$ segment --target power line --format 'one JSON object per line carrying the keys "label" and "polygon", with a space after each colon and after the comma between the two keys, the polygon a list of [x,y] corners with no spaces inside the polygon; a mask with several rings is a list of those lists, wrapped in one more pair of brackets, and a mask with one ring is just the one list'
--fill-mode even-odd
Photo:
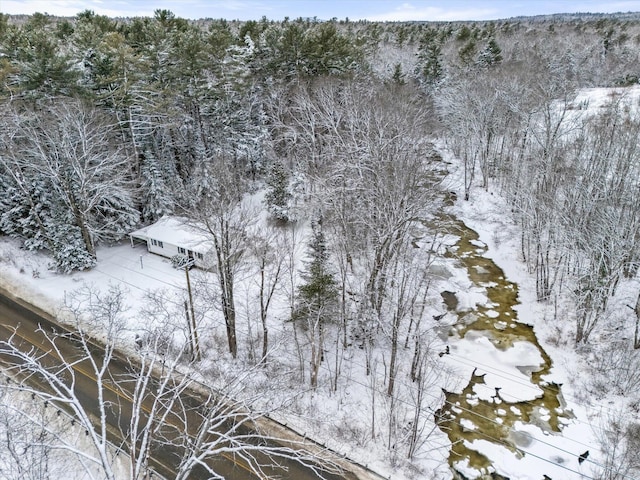
{"label": "power line", "polygon": [[[516,383],[525,387],[529,387],[533,389],[541,388],[530,382],[521,381],[519,377],[510,373],[495,367],[484,364],[480,362],[474,361],[465,362],[466,357],[450,352],[450,359],[458,363],[475,368],[479,367],[495,376],[504,378],[513,383]],[[566,398],[572,398],[572,403],[585,407],[592,407],[592,405],[586,405],[580,402],[573,395],[564,393],[561,394]],[[506,394],[512,398],[514,403],[524,403],[533,404],[532,400],[522,399],[508,394]],[[587,421],[582,420],[576,417],[575,420],[579,423],[586,425],[592,428],[596,428],[594,425]],[[606,410],[613,412],[614,410],[604,406],[598,405],[602,410]],[[602,430],[611,433],[613,432],[606,430]]]}
{"label": "power line", "polygon": [[[123,268],[136,273],[166,284],[174,288],[177,286],[175,285],[143,273],[139,272],[136,270],[127,267],[123,265],[119,265]],[[138,289],[143,290],[143,289],[124,280],[102,271],[98,269],[95,269],[101,273],[117,280],[133,286]],[[536,440],[540,441],[559,451],[561,451],[573,455],[572,453],[555,446],[536,438]],[[350,380],[365,387],[369,389],[373,389],[373,387],[363,383],[359,382],[351,377]],[[505,375],[509,375],[515,378],[517,377],[511,374],[500,370],[494,367],[494,370],[504,373]],[[364,365],[356,363],[352,358],[350,362],[354,365],[359,366],[364,368]],[[532,383],[518,382],[522,385],[530,386],[534,388]],[[492,419],[487,417],[479,416],[491,422],[498,423]],[[414,406],[412,404],[401,399],[398,399],[407,405]],[[567,437],[563,437],[582,445],[582,443]],[[460,359],[465,359],[465,357],[459,356],[458,362],[463,363]],[[585,424],[595,428],[590,423],[586,422],[580,422]],[[479,414],[470,410],[464,409],[475,415]],[[427,392],[432,398],[440,398],[438,397]],[[518,402],[525,402],[532,403],[527,400],[521,400]],[[286,331],[278,329],[280,333],[284,333]],[[445,400],[445,404],[450,404],[452,403]],[[386,392],[379,391],[383,394],[386,394]],[[455,406],[458,408],[464,408],[459,406]],[[530,436],[527,432],[522,432],[524,433]],[[404,384],[405,388],[407,385],[405,382]],[[496,440],[500,442],[499,438],[494,440]],[[160,270],[154,269],[158,272]],[[459,378],[463,378],[460,375]]]}
{"label": "power line", "polygon": [[[125,266],[119,262],[119,266],[133,272],[147,277],[163,283],[171,287],[184,289],[178,285],[167,282],[160,279]],[[510,373],[493,366],[491,367],[476,361],[472,366],[481,366],[488,371],[492,369],[502,374],[516,378],[518,378]],[[570,394],[563,393],[564,397],[573,399],[573,403],[578,405],[592,407],[592,405],[586,405],[582,403],[574,396]],[[118,280],[142,290],[141,288],[126,281],[102,271],[96,268],[96,270],[110,277]],[[534,384],[520,381],[518,383],[526,387],[537,388]],[[597,406],[602,410],[612,411],[610,408],[600,404]],[[593,425],[587,422],[577,419],[578,422],[594,427]],[[124,258],[122,255],[116,254],[109,257],[112,258],[116,256],[120,258]],[[530,401],[525,400],[515,399],[518,403]],[[160,270],[150,267],[156,271],[162,273]],[[466,358],[462,356],[458,357],[462,359]],[[460,359],[459,363],[464,363]],[[500,376],[500,375],[493,373],[495,375]],[[456,354],[452,354],[453,357]]]}
{"label": "power line", "polygon": [[[460,409],[470,414],[497,425],[501,425],[497,420],[483,415],[473,410],[461,406],[445,399],[443,403],[452,407]],[[555,450],[569,455],[576,458],[578,455],[555,445],[533,435],[525,431],[521,431],[522,434],[533,440],[543,444]],[[594,447],[567,436],[563,434],[562,438],[573,442],[584,447],[591,448]],[[372,391],[375,390],[373,386],[361,382],[350,376],[349,380]],[[613,467],[597,463],[591,459],[586,461],[605,470],[613,470]],[[409,406],[415,409],[415,405],[401,398],[396,398],[396,400]],[[430,392],[426,391],[424,393],[434,399],[440,400],[440,398]],[[533,457],[540,458],[554,465],[559,465],[536,455],[529,452]],[[379,389],[375,389],[376,392],[383,396],[388,392]],[[364,368],[365,366],[356,362],[352,358],[351,363],[357,366]],[[436,411],[429,407],[424,408],[435,416]],[[595,426],[587,422],[580,422],[596,430]],[[517,403],[529,403],[533,405],[532,401],[521,400]],[[631,480],[635,480],[634,477],[623,475],[623,477]],[[499,439],[494,439],[504,445],[510,445]],[[566,469],[582,475],[580,472],[563,467]],[[399,383],[407,387],[407,384],[400,381]],[[278,332],[284,333],[283,329]],[[522,451],[526,450],[518,448]]]}
{"label": "power line", "polygon": [[[471,414],[479,417],[485,420],[498,425],[498,422],[494,419],[479,414],[479,413],[454,404],[445,399],[444,404],[461,409]],[[523,431],[522,433],[530,438],[546,445],[560,452],[568,454],[572,456],[576,456],[576,454],[560,448],[541,439],[535,437],[528,432]],[[350,376],[349,380],[362,386],[370,390],[374,390],[372,386],[358,381],[351,377]],[[569,437],[563,436],[563,438],[584,446],[590,447],[590,446]],[[352,357],[351,362],[353,365],[365,368],[365,366],[357,362]],[[414,407],[414,405],[403,399],[397,398],[397,400],[409,406]],[[600,465],[592,461],[590,462],[605,469],[611,469],[611,467]],[[508,445],[503,440],[492,438],[497,442],[504,445]],[[424,392],[431,397],[440,400],[438,396],[434,395],[429,392]],[[521,384],[535,388],[532,383],[518,382]],[[530,454],[534,457],[539,458],[555,465],[558,465],[536,455]],[[282,329],[276,328],[275,330],[282,334],[287,333]],[[403,379],[399,383],[407,388],[408,385]],[[386,391],[380,390],[376,391],[382,395],[386,395]],[[435,415],[435,410],[427,407],[428,411]],[[522,402],[533,403],[526,400],[519,400],[518,403]],[[593,428],[596,428],[594,426],[586,422],[585,423]],[[464,379],[463,377],[459,376],[459,378]],[[464,359],[464,357],[459,356],[459,357]]]}
{"label": "power line", "polygon": [[[535,454],[520,447],[515,447],[519,451],[557,467],[579,475],[583,478],[590,480],[595,480],[595,479],[578,471]],[[445,399],[444,403],[472,414],[496,424],[499,425],[499,423],[492,419],[448,401]],[[574,457],[579,457],[575,453],[569,452],[549,443],[535,437],[526,432],[521,432],[534,440],[538,441],[554,449],[568,454]],[[475,430],[492,441],[492,443],[504,446],[509,449],[514,447],[501,439],[496,438],[480,430]],[[373,387],[352,378],[351,381],[373,391]],[[588,459],[586,460],[607,470],[612,470],[612,467],[600,465]],[[402,399],[398,398],[396,400],[415,408],[416,406]],[[447,420],[442,423],[450,422],[455,423],[464,428],[460,421]],[[429,407],[424,408],[435,416],[436,411]],[[376,392],[382,395],[386,395],[386,391],[376,389]],[[436,396],[426,391],[424,393],[432,397],[436,398]],[[633,477],[624,476],[631,480],[637,480]]]}
{"label": "power line", "polygon": [[[563,449],[532,435],[528,432],[521,431],[521,433],[536,441],[546,445],[555,450],[565,453],[574,457],[578,456],[574,453]],[[492,423],[499,425],[499,423],[494,419],[481,415],[477,412],[465,408],[444,399],[444,404],[461,409]],[[592,448],[592,446],[571,438],[563,434],[563,438],[585,447]],[[349,381],[353,382],[373,391],[374,387],[358,381],[352,377],[349,377]],[[396,400],[409,406],[415,408],[415,405],[401,398],[396,398]],[[364,369],[365,365],[359,363],[352,358],[350,362],[351,364]],[[408,383],[404,380],[400,380],[396,378],[396,382],[408,389]],[[286,334],[287,332],[280,328],[275,328],[271,327],[271,331],[276,331],[281,334]],[[611,468],[604,465],[600,465],[590,459],[590,462],[604,469],[612,470]],[[439,397],[429,392],[424,392],[429,396],[440,401]],[[386,395],[386,391],[375,389],[376,392],[383,396]],[[595,430],[595,426],[587,422],[580,421]],[[519,400],[519,403],[529,403],[533,405],[533,402],[526,400]],[[535,384],[520,382],[523,385],[532,386]],[[434,414],[435,410],[427,407],[427,410]],[[333,373],[326,367],[323,368],[331,374]],[[466,380],[466,378],[459,376],[457,377]]]}
{"label": "power line", "polygon": [[[525,382],[521,380],[521,378],[504,371],[496,368],[495,370],[502,373],[507,376],[511,376],[519,380],[513,382],[526,387],[535,388],[537,390],[542,388],[530,382]],[[606,430],[587,421],[582,420],[574,416],[574,420],[589,427],[593,430],[597,430],[609,433],[615,433],[608,430]],[[519,399],[513,396],[514,401],[508,403],[526,403],[535,406],[533,401],[525,399]],[[406,381],[406,379],[400,379],[396,376],[396,383],[406,387],[410,386]],[[462,360],[456,360],[459,362],[472,367],[483,365],[479,362],[464,363]],[[366,369],[366,366],[351,358],[350,362],[356,366]],[[451,351],[450,355],[454,361],[456,356],[464,360],[467,358],[455,354]],[[470,380],[461,375],[455,374],[456,377],[466,382]],[[272,331],[275,330],[282,334],[286,334],[285,330],[277,328],[271,328]],[[577,440],[573,440],[568,437],[565,437],[580,445],[589,446]],[[576,404],[580,405],[577,401]]]}

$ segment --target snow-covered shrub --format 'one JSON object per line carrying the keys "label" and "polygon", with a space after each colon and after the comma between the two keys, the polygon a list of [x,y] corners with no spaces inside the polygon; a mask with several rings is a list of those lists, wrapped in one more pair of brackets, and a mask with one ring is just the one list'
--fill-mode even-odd
{"label": "snow-covered shrub", "polygon": [[70,273],[75,270],[84,270],[93,268],[96,264],[96,258],[88,252],[79,229],[76,225],[60,224],[50,226],[54,230],[52,242],[53,249],[52,253],[55,263],[55,269],[63,273]]}
{"label": "snow-covered shrub", "polygon": [[640,471],[640,457],[638,453],[640,449],[640,424],[618,415],[610,415],[596,431],[596,435],[602,455],[602,459],[597,465],[593,476],[594,480],[621,480],[629,478],[636,478]]}

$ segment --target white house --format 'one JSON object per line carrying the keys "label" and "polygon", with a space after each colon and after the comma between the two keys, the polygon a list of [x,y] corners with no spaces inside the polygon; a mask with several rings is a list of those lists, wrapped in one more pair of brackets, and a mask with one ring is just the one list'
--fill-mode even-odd
{"label": "white house", "polygon": [[195,267],[208,268],[212,265],[215,258],[213,241],[206,235],[205,230],[197,227],[186,219],[181,217],[164,216],[155,223],[130,233],[131,247],[135,246],[134,240],[145,241],[149,252],[170,258],[180,255],[194,260]]}

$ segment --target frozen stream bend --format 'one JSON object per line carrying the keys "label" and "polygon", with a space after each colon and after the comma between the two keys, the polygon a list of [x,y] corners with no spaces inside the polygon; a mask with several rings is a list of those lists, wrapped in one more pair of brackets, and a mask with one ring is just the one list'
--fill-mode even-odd
{"label": "frozen stream bend", "polygon": [[507,280],[502,270],[490,259],[485,256],[487,248],[475,232],[453,216],[442,216],[442,220],[448,226],[449,232],[459,238],[456,244],[448,249],[447,254],[465,268],[474,287],[486,294],[486,303],[479,302],[472,308],[459,307],[455,292],[442,292],[443,301],[458,320],[448,333],[449,354],[446,359],[454,366],[474,369],[469,382],[459,393],[445,392],[446,402],[437,413],[441,428],[448,436],[452,444],[449,460],[456,479],[479,478],[506,478],[497,474],[491,459],[479,451],[478,445],[489,442],[509,450],[518,456],[528,454],[527,447],[535,440],[520,426],[533,424],[547,434],[559,433],[573,418],[572,412],[566,408],[559,385],[545,380],[552,366],[551,359],[538,342],[532,327],[517,321],[518,288],[516,284]]}

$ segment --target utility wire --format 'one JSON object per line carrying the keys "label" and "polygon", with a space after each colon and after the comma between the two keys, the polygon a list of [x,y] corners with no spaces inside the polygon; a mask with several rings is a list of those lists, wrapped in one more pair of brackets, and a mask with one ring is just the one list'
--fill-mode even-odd
{"label": "utility wire", "polygon": [[[137,274],[142,275],[165,284],[171,287],[176,287],[176,284],[170,283],[147,274],[138,271],[120,264],[120,268],[124,268]],[[458,405],[453,405],[452,403],[445,400],[444,404],[448,404],[454,407],[459,408],[466,411],[471,414],[476,415],[490,422],[498,424],[495,420],[478,414],[478,413],[460,406]],[[558,447],[542,440],[534,437],[527,432],[522,432],[530,437],[559,451],[575,456],[573,453]],[[144,291],[145,290],[138,286],[96,268],[95,270],[105,275],[127,284],[133,287]],[[518,378],[516,376],[508,372],[503,371],[494,367],[491,367],[496,371],[502,373],[503,378],[508,378],[505,376],[510,376],[514,378]],[[350,380],[368,389],[373,389],[372,386],[358,381],[351,377]],[[519,381],[520,385],[528,386],[532,388],[537,388],[533,384]],[[458,356],[458,359],[452,358],[455,361],[464,364],[465,357]],[[574,440],[568,437],[562,437],[581,445],[588,446],[576,440]],[[357,366],[364,368],[364,365],[355,362],[352,357],[351,363]],[[489,436],[483,433],[486,436],[502,444],[508,445],[502,441]],[[398,400],[410,406],[416,407],[409,402],[398,398]],[[435,399],[439,399],[439,397],[428,392],[424,392],[428,395]],[[591,460],[587,459],[590,462],[605,469],[610,467],[599,465]],[[578,421],[587,425],[595,429],[593,425],[587,422],[583,422],[578,419]],[[529,452],[531,456],[547,461],[547,460]],[[530,400],[517,400],[518,403],[523,402],[532,403]],[[275,328],[281,333],[285,333],[285,330]],[[377,391],[385,396],[387,392]],[[428,409],[434,414],[436,412],[432,409]],[[581,473],[570,469],[567,469],[576,473]],[[632,477],[625,476],[625,478],[634,478]],[[404,387],[408,386],[405,382]],[[497,374],[493,373],[491,374],[502,376]],[[460,375],[458,377],[464,380]],[[155,270],[159,272],[160,270],[154,269]],[[554,465],[558,465],[552,462]],[[578,404],[578,402],[573,402]]]}
{"label": "utility wire", "polygon": [[[535,454],[520,447],[515,447],[501,439],[493,437],[479,429],[475,431],[493,441],[491,442],[502,445],[508,448],[516,448],[526,454],[555,466],[580,475],[584,478],[594,480],[595,479],[580,472]],[[501,426],[501,424],[494,419],[487,417],[476,412],[444,399],[444,404],[461,410],[495,424]],[[573,457],[579,457],[575,453],[568,451],[534,436],[525,431],[521,431],[521,433],[533,440],[546,445],[557,451],[565,453]],[[614,471],[613,467],[597,463],[588,457],[585,461],[603,469],[603,470]],[[351,381],[368,389],[373,391],[374,387],[351,378]],[[395,400],[414,408],[417,406],[400,398]],[[449,419],[442,422],[444,424],[451,422],[464,427],[459,421]],[[630,480],[640,480],[633,477],[615,472],[619,475]],[[437,411],[429,407],[423,407],[428,411],[435,416]],[[440,398],[435,395],[425,390],[424,393],[433,398]],[[383,396],[386,395],[386,391],[375,389],[376,392]],[[589,447],[586,443],[581,445]]]}

